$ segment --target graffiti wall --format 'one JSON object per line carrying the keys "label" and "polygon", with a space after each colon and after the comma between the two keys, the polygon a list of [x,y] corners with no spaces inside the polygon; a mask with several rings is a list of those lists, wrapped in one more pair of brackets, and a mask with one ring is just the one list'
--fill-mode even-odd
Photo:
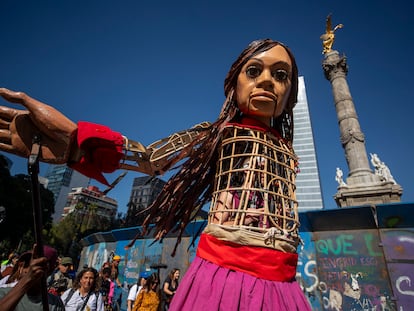
{"label": "graffiti wall", "polygon": [[297,270],[296,278],[311,305],[312,305],[312,310],[317,311],[323,310],[322,305],[322,300],[321,291],[319,290],[320,282],[317,267],[317,262],[315,252],[315,248],[313,240],[312,232],[305,232],[301,231],[301,237],[303,241],[303,245],[300,249]]}
{"label": "graffiti wall", "polygon": [[414,229],[406,229],[402,230],[395,229],[381,230],[382,241],[384,248],[385,257],[387,262],[390,279],[396,301],[398,311],[403,311],[412,310],[414,305]]}
{"label": "graffiti wall", "polygon": [[[314,311],[402,311],[413,310],[414,302],[414,204],[394,204],[374,207],[345,208],[334,210],[301,213],[301,236],[303,243],[299,250],[299,257],[296,277]],[[144,271],[154,271],[153,266],[159,264],[166,264],[167,268],[158,269],[162,280],[172,268],[180,268],[183,276],[194,257],[198,240],[197,235],[205,225],[205,221],[199,221],[189,225],[185,236],[177,247],[175,257],[170,256],[176,245],[176,238],[172,236],[165,239],[160,243],[153,243],[152,239],[138,239],[132,248],[124,249],[136,232],[137,228],[123,229],[122,235],[116,230],[100,240],[91,236],[84,241],[80,266],[87,265],[99,269],[104,261],[114,254],[120,255],[122,259],[120,266],[120,281],[124,284],[121,295],[121,310],[126,310],[126,299],[128,287],[136,282],[139,274]]]}
{"label": "graffiti wall", "polygon": [[329,232],[318,232],[314,233],[315,245],[315,251],[319,281],[319,289],[322,296],[323,310],[381,310],[381,299],[385,298],[388,305],[392,304],[391,297],[391,289],[388,272],[386,267],[382,250],[379,246],[380,244],[377,230],[349,230],[351,231]]}

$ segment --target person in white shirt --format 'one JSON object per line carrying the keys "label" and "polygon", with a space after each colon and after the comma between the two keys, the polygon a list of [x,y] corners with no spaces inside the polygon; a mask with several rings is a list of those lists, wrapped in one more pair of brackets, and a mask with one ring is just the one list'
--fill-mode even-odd
{"label": "person in white shirt", "polygon": [[80,271],[76,277],[73,288],[67,290],[62,294],[61,298],[65,306],[65,311],[77,311],[81,310],[96,311],[104,311],[104,305],[102,297],[98,291],[96,281],[98,277],[98,273],[97,270],[91,267],[87,267]]}
{"label": "person in white shirt", "polygon": [[137,283],[132,286],[129,291],[127,301],[127,311],[132,311],[133,306],[137,295],[146,283],[148,278],[150,275],[147,271],[140,273],[140,275]]}

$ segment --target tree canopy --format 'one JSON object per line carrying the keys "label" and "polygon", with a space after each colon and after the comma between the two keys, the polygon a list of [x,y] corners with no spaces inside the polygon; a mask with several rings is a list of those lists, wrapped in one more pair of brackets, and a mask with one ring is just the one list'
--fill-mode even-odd
{"label": "tree canopy", "polygon": [[[30,177],[28,175],[20,174],[11,176],[5,157],[0,154],[0,206],[4,207],[5,213],[1,215],[0,230],[1,239],[0,244],[0,252],[4,253],[15,249],[26,250],[31,249],[34,242],[34,226],[32,200],[32,193]],[[50,229],[52,224],[52,215],[54,211],[54,202],[53,193],[41,186],[40,187],[40,194],[43,225],[43,230],[46,231]]]}
{"label": "tree canopy", "polygon": [[[10,252],[15,250],[19,252],[28,250],[32,248],[34,241],[34,226],[31,183],[30,176],[22,174],[11,176],[6,158],[0,153],[0,207],[4,207],[0,210],[0,257],[5,257]],[[54,247],[62,254],[68,255],[76,260],[81,250],[79,240],[88,235],[97,232],[119,228],[124,222],[120,214],[114,219],[110,220],[97,214],[97,206],[93,204],[82,204],[76,207],[75,211],[71,213],[58,223],[52,224],[52,216],[54,212],[54,197],[52,192],[40,185],[40,197],[42,213],[43,226],[42,230],[43,238],[43,242]]]}

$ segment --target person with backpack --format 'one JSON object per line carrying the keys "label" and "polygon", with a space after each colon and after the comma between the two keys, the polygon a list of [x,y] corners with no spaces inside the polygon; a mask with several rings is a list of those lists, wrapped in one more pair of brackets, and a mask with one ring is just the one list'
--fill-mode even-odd
{"label": "person with backpack", "polygon": [[91,267],[86,267],[79,272],[76,277],[73,287],[67,290],[62,294],[61,298],[64,304],[66,311],[104,311],[104,305],[102,297],[97,287],[98,274],[97,270]]}
{"label": "person with backpack", "polygon": [[50,275],[47,280],[48,287],[48,291],[54,295],[59,296],[69,288],[71,288],[73,281],[69,274],[70,271],[73,265],[72,257],[63,257],[60,261],[57,268],[56,272]]}

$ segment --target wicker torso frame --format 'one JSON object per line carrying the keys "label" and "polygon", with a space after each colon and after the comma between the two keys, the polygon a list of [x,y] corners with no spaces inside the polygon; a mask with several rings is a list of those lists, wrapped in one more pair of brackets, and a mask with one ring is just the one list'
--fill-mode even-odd
{"label": "wicker torso frame", "polygon": [[293,151],[283,140],[278,138],[271,133],[235,125],[228,125],[225,130],[225,134],[220,149],[213,195],[209,213],[209,226],[219,227],[232,231],[239,229],[239,234],[245,233],[267,237],[271,235],[273,239],[279,239],[285,241],[296,249],[299,240],[298,233],[299,222],[298,217],[298,205],[295,194],[295,180],[297,168],[297,158]]}

